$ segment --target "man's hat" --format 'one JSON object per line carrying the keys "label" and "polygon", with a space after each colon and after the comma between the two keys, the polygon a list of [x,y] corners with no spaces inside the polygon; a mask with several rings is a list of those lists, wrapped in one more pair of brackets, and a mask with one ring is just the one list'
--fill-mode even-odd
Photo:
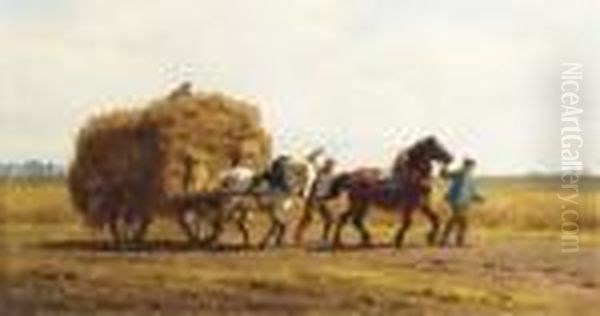
{"label": "man's hat", "polygon": [[472,166],[476,164],[476,163],[475,159],[471,158],[465,158],[463,162],[464,164],[464,165],[468,166]]}

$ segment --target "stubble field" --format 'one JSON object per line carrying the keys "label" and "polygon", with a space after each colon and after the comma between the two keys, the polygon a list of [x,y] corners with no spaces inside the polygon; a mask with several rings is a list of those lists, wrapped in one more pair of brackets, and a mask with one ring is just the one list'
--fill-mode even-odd
{"label": "stubble field", "polygon": [[[107,234],[87,229],[70,205],[68,194],[61,183],[24,184],[3,184],[0,188],[0,309],[3,315],[46,314],[130,314],[273,315],[598,315],[600,291],[600,250],[599,215],[600,186],[597,179],[588,179],[582,185],[579,225],[579,252],[561,254],[561,208],[556,195],[558,182],[550,179],[483,179],[487,202],[473,210],[472,230],[465,248],[438,248],[425,246],[423,221],[413,229],[404,249],[394,249],[389,244],[397,220],[392,214],[373,213],[368,223],[377,241],[372,249],[349,247],[334,251],[316,246],[320,221],[316,216],[306,243],[300,247],[289,243],[284,248],[246,249],[235,246],[240,237],[232,230],[224,239],[224,247],[210,250],[190,247],[171,219],[161,219],[154,223],[145,246],[135,251],[121,251],[111,248]],[[264,232],[264,220],[258,215],[253,220],[252,235],[255,242]],[[351,244],[355,239],[353,230],[347,229],[346,240]],[[441,215],[448,214],[439,200],[435,205]],[[289,214],[290,226],[294,226],[297,214]]]}

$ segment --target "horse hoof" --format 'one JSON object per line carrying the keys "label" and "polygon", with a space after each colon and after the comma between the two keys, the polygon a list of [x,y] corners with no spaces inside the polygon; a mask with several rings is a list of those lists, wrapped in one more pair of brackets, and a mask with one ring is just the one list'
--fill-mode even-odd
{"label": "horse hoof", "polygon": [[262,241],[264,242],[259,243],[257,246],[257,247],[259,250],[263,250],[267,248],[268,242]]}
{"label": "horse hoof", "polygon": [[427,244],[429,247],[433,247],[436,246],[437,243],[436,243],[435,239],[431,239],[433,240],[429,240],[428,239]]}
{"label": "horse hoof", "polygon": [[401,249],[403,246],[403,240],[395,240],[393,244],[394,248],[399,249]]}
{"label": "horse hoof", "polygon": [[303,239],[300,235],[296,234],[293,239],[293,244],[297,246],[302,244],[303,243]]}
{"label": "horse hoof", "polygon": [[426,239],[429,246],[435,246],[436,244],[437,234],[429,233],[431,234],[428,234]]}
{"label": "horse hoof", "polygon": [[322,241],[318,242],[317,247],[318,249],[322,249],[333,248],[334,246],[330,244],[327,240],[320,240]]}

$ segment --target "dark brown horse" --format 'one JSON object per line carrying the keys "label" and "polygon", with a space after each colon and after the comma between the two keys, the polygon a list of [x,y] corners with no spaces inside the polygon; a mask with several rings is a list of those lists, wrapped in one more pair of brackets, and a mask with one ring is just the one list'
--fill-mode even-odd
{"label": "dark brown horse", "polygon": [[435,137],[430,136],[419,141],[398,156],[394,164],[391,177],[382,180],[375,169],[362,169],[341,175],[334,183],[334,189],[337,193],[348,192],[349,208],[339,217],[334,234],[334,246],[342,246],[341,233],[346,224],[351,221],[360,234],[362,244],[366,246],[370,244],[370,235],[364,224],[364,220],[372,205],[384,209],[398,211],[402,218],[402,223],[395,235],[394,243],[398,248],[402,245],[406,231],[411,227],[413,212],[419,208],[430,222],[431,229],[427,235],[428,244],[434,244],[439,228],[439,218],[429,205],[428,201],[431,189],[432,164],[436,162],[447,164],[451,162],[452,157],[449,153],[438,141]]}

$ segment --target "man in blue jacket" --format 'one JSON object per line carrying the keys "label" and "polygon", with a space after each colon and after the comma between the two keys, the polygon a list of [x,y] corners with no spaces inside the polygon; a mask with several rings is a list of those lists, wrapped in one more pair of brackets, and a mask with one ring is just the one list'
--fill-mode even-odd
{"label": "man in blue jacket", "polygon": [[446,246],[451,233],[456,229],[456,246],[463,246],[468,226],[468,214],[473,202],[480,202],[484,200],[477,189],[473,174],[476,164],[475,160],[471,159],[465,159],[462,168],[449,173],[446,169],[442,170],[442,177],[448,179],[449,183],[446,199],[448,201],[451,211],[451,217],[447,222],[441,240],[441,246]]}

